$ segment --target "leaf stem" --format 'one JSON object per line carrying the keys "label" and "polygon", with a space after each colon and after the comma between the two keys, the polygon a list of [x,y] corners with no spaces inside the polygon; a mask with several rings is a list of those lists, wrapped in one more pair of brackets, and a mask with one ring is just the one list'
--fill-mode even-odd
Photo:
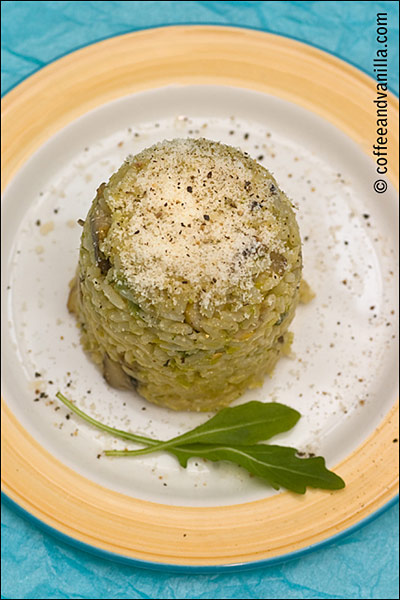
{"label": "leaf stem", "polygon": [[60,392],[57,392],[56,397],[60,400],[74,413],[95,427],[99,429],[121,438],[145,445],[152,446],[156,446],[163,443],[163,442],[146,437],[138,435],[111,427],[104,424],[91,417],[82,411],[69,400]]}

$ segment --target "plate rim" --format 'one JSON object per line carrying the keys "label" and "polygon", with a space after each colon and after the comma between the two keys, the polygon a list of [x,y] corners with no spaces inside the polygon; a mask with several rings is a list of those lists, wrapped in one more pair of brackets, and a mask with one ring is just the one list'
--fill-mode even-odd
{"label": "plate rim", "polygon": [[[269,31],[260,27],[239,25],[233,23],[229,24],[222,24],[205,20],[200,23],[183,22],[174,24],[172,23],[164,23],[153,26],[144,26],[134,31],[117,34],[111,34],[90,43],[85,43],[74,48],[61,53],[43,66],[40,65],[19,81],[13,84],[3,93],[1,93],[1,98],[4,98],[17,87],[26,80],[33,76],[40,71],[72,53],[108,40],[110,39],[144,31],[154,30],[174,27],[178,28],[185,27],[208,27],[228,29],[248,30],[293,40],[301,44],[315,48],[321,52],[330,55],[360,71],[371,79],[370,73],[363,67],[333,51],[325,48],[314,42],[310,42],[294,35],[290,35],[276,32]],[[399,98],[399,93],[388,84],[388,90],[397,98]]]}
{"label": "plate rim", "polygon": [[34,524],[40,529],[54,538],[72,547],[100,558],[111,561],[153,571],[159,571],[184,574],[214,574],[222,572],[241,572],[275,565],[299,558],[315,551],[328,547],[333,543],[338,542],[372,522],[385,513],[399,502],[399,494],[395,495],[378,509],[357,523],[338,533],[319,542],[284,555],[243,563],[201,566],[172,564],[141,560],[114,553],[85,543],[61,532],[34,516],[9,497],[3,490],[1,496],[3,501],[25,520]]}
{"label": "plate rim", "polygon": [[[291,552],[254,561],[238,562],[226,564],[221,564],[217,563],[208,565],[178,564],[163,562],[154,562],[128,556],[115,554],[97,546],[88,544],[76,538],[69,536],[62,531],[55,529],[43,519],[39,519],[34,514],[29,512],[12,498],[10,494],[2,492],[9,501],[17,505],[20,510],[25,512],[33,519],[40,522],[43,526],[49,528],[58,535],[69,539],[73,541],[75,546],[81,544],[85,546],[86,551],[99,552],[109,554],[108,558],[127,561],[143,567],[171,570],[179,569],[188,570],[199,570],[203,571],[207,569],[215,570],[240,568],[243,569],[254,568],[268,564],[285,561],[311,551],[316,548],[330,543],[339,537],[346,535],[380,514],[396,501],[396,496],[392,497],[377,509],[369,513],[360,520],[349,526],[342,529],[339,533],[329,536],[322,540],[308,546],[302,547]],[[20,87],[25,87],[23,91],[31,85],[36,85],[41,79],[45,78],[52,66],[72,57],[78,53],[92,52],[101,45],[116,41],[122,43],[133,38],[137,39],[138,36],[152,36],[160,31],[168,31],[172,33],[177,30],[183,31],[188,30],[199,32],[201,37],[204,33],[210,32],[213,33],[224,32],[224,36],[228,32],[237,34],[238,31],[257,35],[259,42],[262,36],[263,39],[280,38],[281,45],[286,40],[294,41],[300,51],[311,48],[320,55],[325,55],[325,61],[329,56],[337,63],[338,67],[343,69],[345,65],[350,66],[353,71],[353,76],[357,73],[370,82],[373,82],[372,78],[360,69],[343,60],[343,59],[309,44],[282,35],[269,33],[262,30],[258,30],[247,28],[227,26],[179,25],[177,26],[166,26],[154,28],[143,29],[136,32],[124,34],[120,36],[113,36],[104,40],[84,47],[67,54],[31,75],[23,81],[7,92],[2,101],[2,106],[5,100],[7,105],[11,95],[11,107],[12,103],[13,93],[21,91]],[[82,114],[87,113],[90,108],[84,110]],[[53,131],[46,139],[54,135]],[[31,156],[33,152],[31,150],[28,155]],[[43,142],[38,143],[39,148]],[[23,165],[26,159],[22,160]],[[199,508],[203,511],[203,506]],[[143,89],[152,89],[150,88],[140,88]],[[98,104],[103,104],[103,101]]]}
{"label": "plate rim", "polygon": [[[54,78],[57,65],[67,66],[72,57],[84,58],[90,50],[111,47],[114,41],[122,42],[127,41],[133,37],[137,39],[154,34],[163,35],[165,31],[173,36],[174,32],[179,35],[186,31],[196,33],[218,32],[223,35],[227,33],[256,38],[260,41],[267,39],[275,40],[279,44],[291,45],[306,54],[311,52],[314,58],[319,57],[342,71],[342,77],[347,70],[346,79],[356,77],[367,91],[372,82],[377,84],[367,72],[338,56],[325,50],[292,37],[265,31],[261,29],[232,26],[189,24],[191,25],[169,25],[145,28],[132,32],[106,38],[91,44],[83,46],[71,52],[66,53],[33,73],[11,88],[1,99],[1,120],[3,132],[4,128],[3,122],[11,105],[18,103],[20,94],[26,92],[26,87],[33,87],[40,84],[47,75]],[[32,147],[28,144],[22,160],[17,165],[13,164],[9,167],[9,148],[4,142],[5,134],[1,137],[2,173],[8,165],[10,173],[10,180],[22,165],[49,137],[62,128],[72,119],[63,119],[56,129],[51,131],[50,135],[40,136],[36,145]],[[398,145],[392,144],[388,156],[388,176],[398,190],[399,173],[398,158]],[[391,121],[398,126],[399,102],[398,96],[388,89],[387,99],[392,108]],[[252,80],[248,76],[244,78],[249,85],[243,86],[243,76],[242,83],[237,86],[258,91],[269,91],[269,87],[263,82],[257,81],[258,85],[254,86]],[[89,104],[85,103],[84,110],[75,110],[74,119],[100,105],[96,102]],[[331,116],[322,104],[316,112],[330,121]],[[293,96],[286,90],[280,95],[289,101],[293,101]],[[122,96],[106,95],[101,104]],[[364,130],[359,127],[359,145],[366,135]],[[338,127],[349,135],[348,128],[352,129],[354,123],[347,123],[347,128]],[[395,138],[392,127],[388,133],[389,141]],[[142,91],[150,88],[142,84],[134,91]],[[1,192],[5,187],[5,177],[1,177]],[[304,98],[301,106],[310,109]],[[346,80],[347,89],[351,93],[351,88]],[[367,122],[367,128],[371,130],[371,122]],[[209,83],[215,83],[215,79],[210,78]],[[376,141],[376,132],[372,140]],[[370,144],[365,144],[370,151]],[[23,142],[30,138],[25,136]],[[354,134],[349,136],[354,140]],[[350,100],[344,95],[345,100]]]}

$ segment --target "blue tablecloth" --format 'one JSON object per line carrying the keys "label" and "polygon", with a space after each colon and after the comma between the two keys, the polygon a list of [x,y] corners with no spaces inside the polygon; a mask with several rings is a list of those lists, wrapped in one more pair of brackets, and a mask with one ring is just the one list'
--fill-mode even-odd
{"label": "blue tablecloth", "polygon": [[[374,521],[329,546],[289,562],[245,572],[207,575],[173,574],[145,570],[110,562],[65,545],[44,533],[33,524],[25,520],[12,507],[2,504],[2,598],[166,598],[180,599],[193,598],[398,598],[398,506],[393,506]],[[197,23],[247,26],[294,37],[334,53],[372,74],[375,45],[376,13],[388,12],[390,88],[397,93],[398,79],[398,2],[329,2],[181,1],[177,2],[97,1],[2,1],[2,94],[38,69],[68,52],[110,36],[159,25]]]}

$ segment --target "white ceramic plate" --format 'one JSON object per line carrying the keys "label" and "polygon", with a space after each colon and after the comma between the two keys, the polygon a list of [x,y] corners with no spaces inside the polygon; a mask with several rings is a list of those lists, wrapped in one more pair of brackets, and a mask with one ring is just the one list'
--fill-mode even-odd
{"label": "white ceramic plate", "polygon": [[238,146],[269,168],[296,206],[304,247],[304,276],[317,295],[309,305],[299,307],[294,323],[293,358],[281,360],[274,374],[260,390],[247,392],[240,400],[280,401],[299,410],[303,417],[295,429],[273,440],[325,456],[331,468],[349,454],[375,429],[396,399],[396,288],[395,284],[396,198],[394,190],[387,191],[384,204],[379,202],[370,184],[370,162],[352,141],[320,118],[291,103],[255,92],[216,86],[172,86],[125,97],[86,114],[50,139],[21,169],[3,196],[6,221],[4,248],[7,301],[4,306],[5,392],[10,407],[26,430],[64,464],[105,487],[146,500],[172,504],[202,506],[235,504],[263,498],[272,493],[268,487],[233,466],[193,460],[185,472],[170,455],[127,459],[96,458],[104,448],[125,447],[125,442],[110,439],[69,414],[54,397],[59,389],[90,414],[108,424],[165,440],[205,421],[210,415],[178,413],[151,405],[133,393],[111,390],[81,349],[75,320],[66,310],[67,288],[77,265],[80,231],[77,218],[85,218],[97,187],[117,169],[126,156],[165,138],[201,136]]}
{"label": "white ceramic plate", "polygon": [[[393,187],[379,195],[372,189],[377,173],[370,152],[375,139],[374,84],[370,78],[334,57],[293,40],[259,32],[217,27],[174,27],[129,34],[84,48],[45,68],[12,90],[3,100],[4,136],[3,165],[5,173],[3,252],[3,370],[4,374],[2,490],[25,510],[68,540],[119,559],[148,566],[228,568],[281,559],[349,530],[392,500],[397,490],[396,295],[397,200]],[[273,441],[325,456],[329,465],[346,480],[346,489],[335,492],[310,490],[303,496],[272,490],[234,465],[191,461],[186,471],[169,455],[119,459],[100,456],[102,449],[124,446],[69,415],[54,397],[58,388],[89,413],[107,423],[164,439],[187,430],[209,418],[206,414],[176,413],[153,406],[133,394],[111,390],[80,348],[78,328],[66,308],[68,285],[77,265],[80,230],[76,220],[85,216],[99,184],[107,179],[126,157],[163,138],[200,135],[239,146],[265,165],[296,204],[304,248],[304,276],[317,294],[311,304],[299,306],[293,325],[295,336],[292,359],[281,359],[274,374],[261,389],[247,393],[239,400],[276,400],[297,408],[303,416],[297,427]],[[389,93],[389,180],[397,182],[397,101]]]}

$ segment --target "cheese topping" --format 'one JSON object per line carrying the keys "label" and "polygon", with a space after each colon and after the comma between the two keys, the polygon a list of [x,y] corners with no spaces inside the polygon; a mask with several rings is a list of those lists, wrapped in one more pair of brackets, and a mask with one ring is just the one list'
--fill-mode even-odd
{"label": "cheese topping", "polygon": [[157,144],[128,159],[105,188],[104,196],[112,214],[112,225],[102,245],[102,249],[126,283],[139,295],[150,299],[156,290],[172,294],[186,286],[201,304],[225,302],[231,289],[239,288],[245,293],[253,288],[257,277],[266,272],[281,276],[286,265],[285,252],[290,251],[290,232],[285,217],[291,209],[290,201],[279,189],[271,174],[247,155],[237,149],[204,139],[176,139]]}

